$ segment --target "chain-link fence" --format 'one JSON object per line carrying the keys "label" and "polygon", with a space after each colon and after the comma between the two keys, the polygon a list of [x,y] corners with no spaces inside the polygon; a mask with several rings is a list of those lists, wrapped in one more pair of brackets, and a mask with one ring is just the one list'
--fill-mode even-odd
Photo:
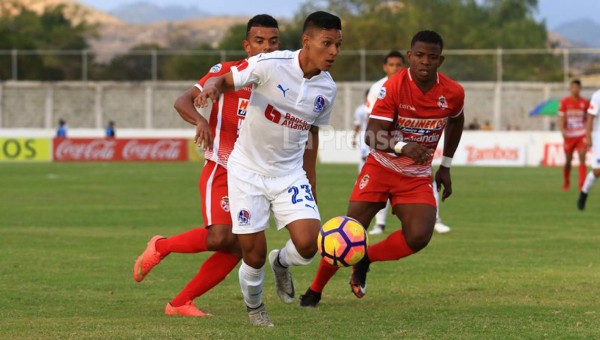
{"label": "chain-link fence", "polygon": [[[211,50],[134,50],[126,52],[93,52],[89,50],[0,50],[0,80],[97,81],[111,80],[124,81],[146,81],[187,80],[199,78],[213,65],[223,60],[234,60],[244,58],[245,54],[241,51]],[[600,73],[600,49],[497,49],[483,50],[445,50],[446,60],[441,70],[458,81],[515,81],[566,82],[570,77],[579,76],[585,77]],[[337,81],[372,81],[381,78],[381,62],[389,50],[342,50],[331,72]]]}

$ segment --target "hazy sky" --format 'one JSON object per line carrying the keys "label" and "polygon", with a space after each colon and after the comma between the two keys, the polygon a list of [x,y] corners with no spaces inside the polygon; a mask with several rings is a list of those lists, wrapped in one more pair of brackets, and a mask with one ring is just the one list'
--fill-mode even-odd
{"label": "hazy sky", "polygon": [[[123,4],[144,1],[153,3],[162,6],[170,5],[193,6],[204,11],[215,14],[225,14],[234,15],[238,14],[247,15],[253,15],[259,13],[267,13],[279,17],[291,17],[296,11],[303,0],[260,0],[256,1],[244,0],[213,0],[209,1],[203,0],[79,0],[79,1],[103,10],[109,11]],[[539,0],[539,9],[538,18],[545,18],[547,23],[548,28],[552,29],[565,22],[573,20],[588,18],[600,23],[594,16],[600,14],[600,0]]]}

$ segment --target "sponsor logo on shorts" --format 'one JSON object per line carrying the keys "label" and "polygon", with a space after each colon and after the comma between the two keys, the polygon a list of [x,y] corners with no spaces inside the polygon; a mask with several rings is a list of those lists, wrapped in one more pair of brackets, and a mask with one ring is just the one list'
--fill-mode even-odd
{"label": "sponsor logo on shorts", "polygon": [[217,73],[222,69],[222,65],[220,63],[215,65],[210,69],[210,73]]}
{"label": "sponsor logo on shorts", "polygon": [[238,216],[238,222],[239,226],[248,226],[250,223],[250,217],[251,219],[250,212],[247,210],[243,209],[239,211]]}
{"label": "sponsor logo on shorts", "polygon": [[366,174],[361,180],[359,184],[359,189],[362,190],[368,183],[370,178],[368,174]]}
{"label": "sponsor logo on shorts", "polygon": [[229,200],[228,196],[223,196],[220,203],[221,204],[221,208],[226,212],[229,212],[230,210]]}
{"label": "sponsor logo on shorts", "polygon": [[325,107],[325,98],[321,95],[319,95],[315,98],[313,112],[318,113],[322,112]]}

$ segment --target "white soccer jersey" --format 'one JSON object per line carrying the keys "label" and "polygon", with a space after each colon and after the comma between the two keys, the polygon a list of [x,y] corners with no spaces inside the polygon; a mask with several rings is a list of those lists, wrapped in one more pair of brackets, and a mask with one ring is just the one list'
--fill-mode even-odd
{"label": "white soccer jersey", "polygon": [[367,123],[368,118],[369,114],[366,104],[363,104],[356,108],[354,115],[354,126],[359,126],[359,146],[361,154],[361,157],[367,157],[369,153],[369,148],[366,144],[364,140]]}
{"label": "white soccer jersey", "polygon": [[590,104],[588,108],[588,114],[596,116],[594,118],[594,120],[593,131],[597,133],[600,129],[600,90],[597,90],[592,96],[590,100]]}
{"label": "white soccer jersey", "polygon": [[374,83],[370,88],[367,96],[367,100],[366,104],[368,111],[369,115],[371,113],[377,99],[379,95],[379,93],[381,89],[387,80],[388,78],[387,76]]}
{"label": "white soccer jersey", "polygon": [[299,51],[277,51],[252,57],[245,63],[231,69],[236,90],[249,85],[255,85],[250,98],[246,118],[228,161],[263,176],[284,176],[302,168],[304,152],[311,126],[323,126],[328,124],[336,94],[336,85],[329,73],[324,71],[309,79],[305,78],[299,63]]}

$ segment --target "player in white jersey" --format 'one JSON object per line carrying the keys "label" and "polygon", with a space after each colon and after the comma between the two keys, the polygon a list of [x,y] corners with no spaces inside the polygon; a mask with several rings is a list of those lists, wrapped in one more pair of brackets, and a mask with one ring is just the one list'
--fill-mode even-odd
{"label": "player in white jersey", "polygon": [[248,107],[246,118],[229,159],[228,168],[228,184],[233,225],[233,233],[237,234],[242,250],[242,264],[239,271],[239,280],[251,323],[257,326],[273,327],[262,300],[265,260],[267,253],[267,245],[264,231],[268,227],[270,211],[272,212],[278,229],[287,228],[291,238],[282,249],[270,251],[269,261],[274,272],[278,296],[286,303],[293,303],[295,292],[289,266],[309,264],[317,250],[317,238],[320,227],[320,217],[317,206],[316,193],[316,161],[318,141],[318,127],[328,124],[336,93],[336,85],[327,71],[333,64],[338,54],[342,39],[341,20],[335,15],[320,11],[309,15],[304,22],[302,41],[302,49],[294,52],[282,51],[259,55],[248,59],[247,63],[232,68],[230,73],[207,81],[203,91],[195,100],[196,106],[205,107],[209,98],[215,100],[224,91],[229,91],[250,85],[254,86]]}
{"label": "player in white jersey", "polygon": [[587,175],[582,188],[580,194],[577,204],[578,210],[584,210],[589,191],[600,175],[600,121],[599,117],[600,111],[600,90],[597,90],[591,97],[587,113],[585,145],[586,143],[586,150],[592,147],[592,155],[591,164],[592,170]]}
{"label": "player in white jersey", "polygon": [[355,109],[354,116],[354,131],[352,139],[352,145],[355,149],[358,146],[360,154],[360,160],[358,169],[359,173],[369,153],[369,148],[364,141],[364,132],[365,132],[369,114],[367,106],[367,101],[366,99],[369,91],[367,90],[365,93],[365,101]]}

